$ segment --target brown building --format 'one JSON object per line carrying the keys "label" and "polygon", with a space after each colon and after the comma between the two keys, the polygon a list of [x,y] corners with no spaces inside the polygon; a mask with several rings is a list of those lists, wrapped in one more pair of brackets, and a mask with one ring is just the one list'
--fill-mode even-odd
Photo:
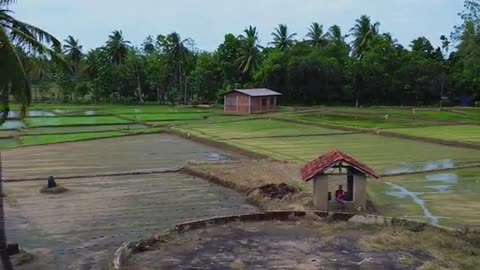
{"label": "brown building", "polygon": [[[375,171],[363,163],[340,151],[334,150],[317,158],[305,166],[301,171],[302,179],[307,182],[313,179],[313,203],[315,208],[320,211],[346,211],[350,212],[359,211],[365,211],[367,206],[367,175],[377,179],[381,177]],[[346,176],[344,180],[338,180]],[[332,182],[333,186],[328,183]],[[338,184],[342,185],[341,189]]]}
{"label": "brown building", "polygon": [[253,113],[258,113],[274,111],[277,105],[277,97],[282,95],[282,94],[269,89],[262,88],[260,89],[236,89],[224,95],[224,111],[228,113],[248,114]]}

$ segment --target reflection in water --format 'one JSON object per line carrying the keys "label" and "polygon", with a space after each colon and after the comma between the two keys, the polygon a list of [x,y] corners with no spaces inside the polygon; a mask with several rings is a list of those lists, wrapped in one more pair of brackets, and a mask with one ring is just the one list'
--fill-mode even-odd
{"label": "reflection in water", "polygon": [[[56,116],[54,113],[46,111],[38,111],[34,110],[32,111],[27,111],[27,116],[30,117],[52,117]],[[8,118],[19,118],[21,117],[21,113],[18,111],[10,111],[8,114]]]}
{"label": "reflection in water", "polygon": [[386,174],[396,174],[407,173],[427,171],[446,169],[450,169],[455,167],[454,161],[451,159],[447,159],[443,160],[440,160],[432,161],[421,163],[405,163],[398,167],[390,170],[386,170]]}
{"label": "reflection in water", "polygon": [[10,130],[13,129],[20,129],[25,127],[25,125],[22,121],[12,120],[6,120],[0,127],[0,129]]}
{"label": "reflection in water", "polygon": [[430,175],[426,176],[426,180],[430,182],[440,182],[448,184],[453,184],[458,183],[459,178],[457,174],[453,173],[449,173],[447,174],[440,174]]}
{"label": "reflection in water", "polygon": [[[397,194],[393,196],[396,196],[400,198],[402,198],[411,197],[414,202],[415,203],[422,208],[425,216],[427,218],[431,221],[432,224],[437,225],[438,225],[439,221],[439,218],[433,215],[426,206],[424,200],[421,199],[417,196],[423,194],[421,193],[414,193],[403,187],[389,182],[385,183],[397,191],[393,194]],[[388,195],[394,195],[390,192],[387,192]]]}
{"label": "reflection in water", "polygon": [[91,116],[96,115],[96,111],[90,110],[91,111],[86,111],[85,110],[84,115]]}
{"label": "reflection in water", "polygon": [[214,162],[223,162],[230,161],[233,159],[229,156],[224,154],[218,153],[209,153],[207,157],[206,158],[207,161]]}
{"label": "reflection in water", "polygon": [[448,193],[449,191],[449,187],[450,189],[451,185],[439,185],[435,186],[426,186],[427,188],[431,188],[435,190],[436,192],[441,193]]}

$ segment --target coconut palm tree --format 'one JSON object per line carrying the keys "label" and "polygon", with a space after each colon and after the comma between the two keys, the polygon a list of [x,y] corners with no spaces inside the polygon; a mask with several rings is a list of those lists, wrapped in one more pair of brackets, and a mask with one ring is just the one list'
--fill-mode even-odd
{"label": "coconut palm tree", "polygon": [[262,47],[259,44],[258,32],[255,27],[250,26],[244,30],[244,35],[240,35],[241,45],[239,49],[239,57],[236,62],[239,64],[239,68],[243,74],[247,74],[249,75],[253,74],[260,64],[261,58],[261,51]]}
{"label": "coconut palm tree", "polygon": [[334,25],[330,27],[328,32],[327,34],[327,40],[338,45],[345,44],[345,40],[346,36],[343,35],[341,29],[338,25]]}
{"label": "coconut palm tree", "polygon": [[273,40],[270,44],[274,45],[277,49],[278,48],[282,50],[285,50],[289,48],[293,45],[295,41],[294,38],[297,34],[295,33],[289,34],[287,25],[283,24],[279,24],[277,28],[275,28],[273,33],[272,31],[271,35],[273,36]]}
{"label": "coconut palm tree", "polygon": [[116,64],[121,65],[124,61],[127,55],[129,47],[130,41],[126,41],[123,36],[123,32],[116,30],[118,31],[113,31],[108,40],[106,43],[107,50],[111,59],[112,62]]}
{"label": "coconut palm tree", "polygon": [[379,29],[380,23],[376,22],[372,24],[370,17],[366,16],[367,15],[362,15],[360,19],[357,19],[354,27],[350,30],[352,35],[354,39],[352,42],[353,56],[358,58],[362,58],[365,51],[368,47],[369,42],[379,33]]}
{"label": "coconut palm tree", "polygon": [[0,0],[0,95],[0,100],[2,107],[0,110],[0,122],[3,122],[8,114],[9,106],[9,97],[13,96],[17,102],[22,103],[22,112],[24,113],[31,97],[31,89],[28,77],[18,52],[18,47],[36,55],[48,55],[52,58],[58,58],[57,54],[60,49],[60,42],[49,33],[35,26],[19,20],[12,16],[12,12],[10,7],[16,0]]}
{"label": "coconut palm tree", "polygon": [[310,27],[308,32],[306,36],[307,39],[305,41],[313,47],[316,48],[322,48],[326,46],[328,42],[327,37],[323,30],[323,26],[316,22],[314,22]]}
{"label": "coconut palm tree", "polygon": [[82,60],[83,56],[83,46],[79,44],[79,39],[73,39],[75,38],[70,35],[67,39],[63,40],[65,41],[65,45],[63,47],[64,53],[71,64],[71,68],[73,72],[77,71],[81,60]]}
{"label": "coconut palm tree", "polygon": [[184,66],[188,52],[187,43],[191,42],[191,38],[182,39],[179,33],[174,32],[164,37],[161,42],[165,52],[170,59],[175,63],[175,76],[177,84],[177,90],[184,93],[183,94],[184,103],[187,104],[186,82],[185,77],[184,70]]}

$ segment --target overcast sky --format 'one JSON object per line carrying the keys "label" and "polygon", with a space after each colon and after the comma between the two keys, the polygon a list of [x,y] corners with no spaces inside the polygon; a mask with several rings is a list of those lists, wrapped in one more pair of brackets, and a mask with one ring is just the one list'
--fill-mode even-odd
{"label": "overcast sky", "polygon": [[114,30],[123,30],[125,37],[135,45],[140,45],[147,35],[165,34],[174,31],[179,32],[183,38],[189,37],[194,39],[198,48],[213,52],[222,41],[226,33],[240,34],[245,27],[252,25],[257,27],[262,44],[266,45],[271,39],[271,33],[274,27],[280,23],[287,24],[290,30],[298,33],[299,38],[303,38],[309,25],[315,21],[325,25],[326,29],[334,24],[339,24],[345,33],[354,25],[354,21],[363,14],[371,16],[372,20],[381,22],[381,32],[389,32],[404,45],[408,45],[410,41],[419,36],[427,36],[435,46],[440,46],[439,35],[450,33],[454,25],[460,22],[457,14],[462,8],[464,0],[137,0],[133,1],[119,0],[20,0],[11,7],[19,18],[47,30],[63,41],[69,34],[79,39],[85,49],[90,49],[104,44],[110,32]]}

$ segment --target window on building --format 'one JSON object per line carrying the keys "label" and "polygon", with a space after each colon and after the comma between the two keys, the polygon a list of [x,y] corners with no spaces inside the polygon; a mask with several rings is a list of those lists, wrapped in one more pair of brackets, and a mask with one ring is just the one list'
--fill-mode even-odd
{"label": "window on building", "polygon": [[270,98],[270,105],[275,105],[275,98],[271,97],[273,98]]}

